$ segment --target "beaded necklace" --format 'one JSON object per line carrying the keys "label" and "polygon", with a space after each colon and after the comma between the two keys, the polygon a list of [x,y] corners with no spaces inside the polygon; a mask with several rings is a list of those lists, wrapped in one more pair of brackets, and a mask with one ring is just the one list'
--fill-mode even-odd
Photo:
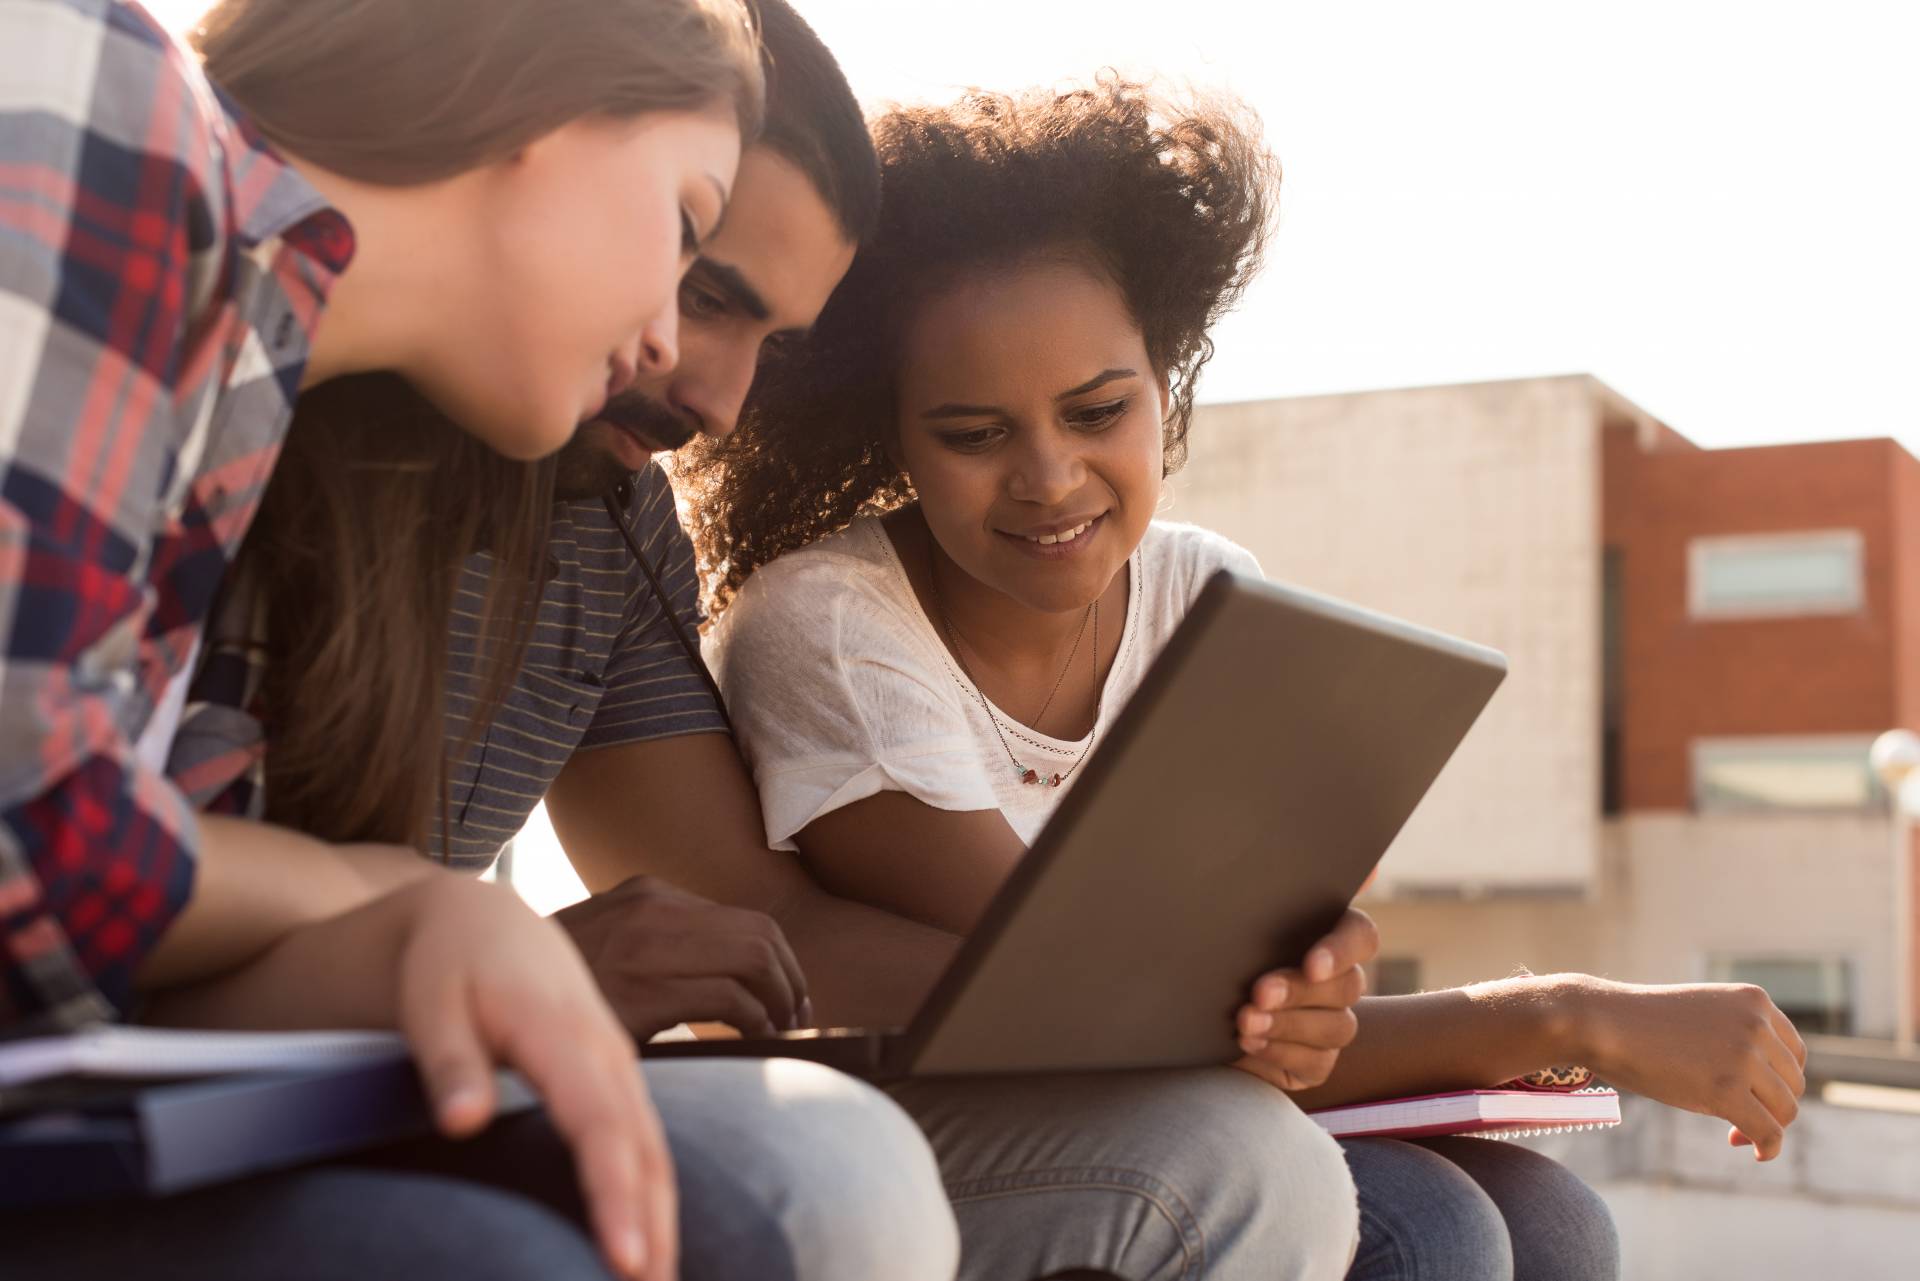
{"label": "beaded necklace", "polygon": [[[1064,773],[1043,774],[1020,761],[1013,752],[994,709],[981,692],[962,652],[963,643],[948,614],[937,584],[937,575],[929,557],[928,583],[936,611],[951,643],[954,656],[970,684],[966,686],[981,706],[1022,785],[1057,788],[1063,785],[1085,760],[1097,739],[1100,709],[1104,694],[1103,689],[1096,701],[1094,726],[1086,745]],[[1093,667],[1096,686],[1099,690],[1099,603],[1097,598],[1090,607],[1060,675],[1036,721],[1043,717],[1064,681],[1091,622],[1093,638]]]}

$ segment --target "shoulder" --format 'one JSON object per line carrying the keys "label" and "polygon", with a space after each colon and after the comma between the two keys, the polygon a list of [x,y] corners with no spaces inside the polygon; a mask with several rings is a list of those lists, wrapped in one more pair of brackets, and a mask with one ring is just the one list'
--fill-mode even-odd
{"label": "shoulder", "polygon": [[[80,334],[117,348],[129,343],[108,322],[99,298],[145,296],[170,320],[196,306],[213,273],[196,288],[191,273],[224,240],[229,202],[224,162],[235,128],[195,59],[137,6],[98,0],[0,3],[0,49],[4,49],[6,83],[0,95],[0,186],[24,187],[33,197],[17,209],[0,208],[0,294],[20,294]],[[76,237],[67,229],[85,223],[92,233]]]}
{"label": "shoulder", "polygon": [[650,463],[632,478],[624,492],[626,499],[625,516],[635,529],[651,531],[666,528],[674,532],[681,532],[675,495],[668,477],[661,467]]}
{"label": "shoulder", "polygon": [[1255,577],[1264,576],[1256,558],[1243,547],[1220,534],[1196,525],[1174,522],[1154,521],[1142,541],[1140,553],[1146,573],[1166,583],[1181,599],[1191,599],[1214,573],[1223,569]]}
{"label": "shoulder", "polygon": [[[618,501],[619,510],[629,529],[637,535],[651,534],[664,527],[679,528],[678,515],[671,484],[660,468],[650,465],[620,484],[613,492]],[[606,500],[600,497],[568,498],[560,504],[568,514],[566,524],[555,532],[556,537],[564,536],[566,529],[614,532],[613,517]]]}
{"label": "shoulder", "polygon": [[924,617],[882,527],[876,521],[858,521],[846,531],[773,561],[752,575],[710,633],[708,652],[729,700],[785,699],[802,690],[813,703],[838,699],[864,719],[863,708],[886,707],[892,716],[908,706],[943,722],[959,703],[944,651]]}
{"label": "shoulder", "polygon": [[[85,145],[75,154],[83,182],[100,183],[115,168],[163,157],[198,172],[212,169],[217,139],[229,128],[228,118],[197,60],[141,7],[107,0],[42,0],[38,3],[0,5],[0,43],[7,47],[10,81],[3,112],[38,116],[44,125],[80,131]],[[129,177],[146,177],[152,187],[151,174],[129,172]]]}
{"label": "shoulder", "polygon": [[835,534],[780,557],[755,571],[741,588],[725,618],[758,619],[771,611],[803,606],[799,611],[811,617],[901,608],[907,592],[889,548],[886,534],[877,522],[863,519]]}
{"label": "shoulder", "polygon": [[904,641],[914,604],[878,522],[862,519],[840,532],[782,556],[753,572],[715,626],[713,640],[718,651],[760,655],[772,650],[839,651],[844,644],[863,649]]}
{"label": "shoulder", "polygon": [[[1137,592],[1129,608],[1135,625],[1124,653],[1131,656],[1128,666],[1120,672],[1122,692],[1129,694],[1151,660],[1187,615],[1208,581],[1221,569],[1256,577],[1263,576],[1255,557],[1233,541],[1200,526],[1154,520],[1136,551]],[[1130,643],[1136,635],[1141,644]]]}

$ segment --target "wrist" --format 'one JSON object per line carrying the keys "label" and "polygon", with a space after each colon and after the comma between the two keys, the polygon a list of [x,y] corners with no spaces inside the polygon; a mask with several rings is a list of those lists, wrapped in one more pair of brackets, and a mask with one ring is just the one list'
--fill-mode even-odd
{"label": "wrist", "polygon": [[1614,1059],[1617,1036],[1613,1014],[1623,985],[1586,974],[1552,975],[1548,981],[1547,1044],[1552,1048],[1556,1064],[1586,1066],[1600,1075]]}

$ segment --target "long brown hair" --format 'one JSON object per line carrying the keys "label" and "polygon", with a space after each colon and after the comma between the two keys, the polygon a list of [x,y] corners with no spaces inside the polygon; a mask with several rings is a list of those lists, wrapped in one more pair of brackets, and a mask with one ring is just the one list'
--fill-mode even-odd
{"label": "long brown hair", "polygon": [[1060,254],[1088,261],[1113,279],[1139,326],[1154,370],[1169,381],[1170,401],[1163,429],[1163,468],[1169,475],[1183,464],[1197,378],[1213,352],[1208,332],[1256,274],[1272,218],[1280,173],[1251,111],[1229,96],[1175,98],[1109,73],[1084,88],[1005,95],[973,91],[951,105],[895,108],[872,123],[882,174],[882,217],[805,341],[767,362],[732,436],[692,447],[675,468],[711,597],[710,612],[718,613],[755,568],[844,527],[856,517],[912,502],[911,484],[891,451],[899,344],[920,302],[963,274]]}
{"label": "long brown hair", "polygon": [[[495,454],[392,374],[338,378],[300,397],[278,464],[229,582],[248,607],[249,640],[265,647],[266,817],[332,841],[378,840],[427,846],[436,802],[444,823],[452,761],[471,752],[517,674],[539,598],[553,493],[552,462],[514,463]],[[209,75],[274,145],[346,178],[392,186],[424,184],[484,165],[582,116],[627,116],[732,101],[746,137],[758,126],[763,90],[756,33],[740,0],[223,0],[195,33]],[[486,554],[489,579],[480,611],[479,697],[457,743],[443,729],[451,610],[463,565],[474,553]]]}
{"label": "long brown hair", "polygon": [[276,145],[323,169],[371,183],[409,185],[444,179],[506,155],[575,119],[596,115],[620,117],[734,101],[744,137],[757,130],[764,96],[755,19],[742,0],[224,0],[207,14],[193,35],[210,77],[238,102],[254,125]]}
{"label": "long brown hair", "polygon": [[[469,754],[518,671],[538,602],[553,493],[552,461],[529,464],[506,460],[460,429],[395,374],[338,377],[304,394],[232,580],[254,611],[249,619],[268,660],[261,692],[267,727],[266,812],[268,819],[333,841],[378,840],[426,846],[435,807],[445,819],[452,757]],[[443,721],[451,610],[467,558],[481,552],[489,568],[479,613],[478,700],[464,735],[448,736]]]}

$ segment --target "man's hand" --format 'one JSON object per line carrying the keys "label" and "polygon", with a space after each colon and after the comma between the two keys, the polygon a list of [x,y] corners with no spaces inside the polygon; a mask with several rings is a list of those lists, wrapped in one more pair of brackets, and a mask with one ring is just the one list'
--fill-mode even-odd
{"label": "man's hand", "polygon": [[802,972],[778,924],[762,913],[718,905],[643,874],[560,912],[554,918],[571,936],[611,1006],[632,1033],[642,1041],[681,1022],[721,1021],[750,1037],[811,1025],[812,1012]]}
{"label": "man's hand", "polygon": [[1366,992],[1365,973],[1360,967],[1378,952],[1378,931],[1369,916],[1350,908],[1337,926],[1311,949],[1300,967],[1269,972],[1255,981],[1250,1002],[1237,1012],[1236,1025],[1240,1046],[1247,1056],[1234,1065],[1287,1091],[1310,1089],[1327,1081],[1342,1050],[1354,1040],[1358,1025],[1352,1008]]}

